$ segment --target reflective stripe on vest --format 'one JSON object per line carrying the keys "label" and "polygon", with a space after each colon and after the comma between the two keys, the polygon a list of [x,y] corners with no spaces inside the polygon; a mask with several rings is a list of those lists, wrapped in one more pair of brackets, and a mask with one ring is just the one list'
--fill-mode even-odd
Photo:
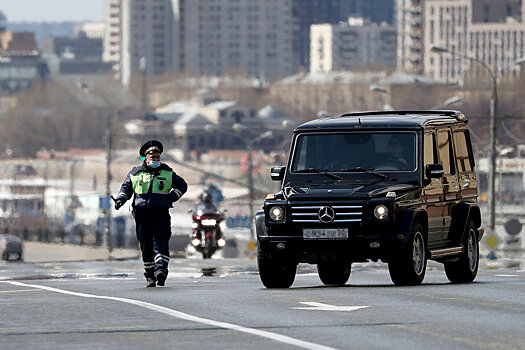
{"label": "reflective stripe on vest", "polygon": [[[161,194],[168,194],[171,189],[172,185],[172,176],[173,172],[168,170],[160,170],[159,175],[153,176],[152,193]],[[136,194],[146,194],[148,191],[152,175],[149,173],[144,171],[140,171],[135,174],[130,176],[132,184],[133,190]]]}

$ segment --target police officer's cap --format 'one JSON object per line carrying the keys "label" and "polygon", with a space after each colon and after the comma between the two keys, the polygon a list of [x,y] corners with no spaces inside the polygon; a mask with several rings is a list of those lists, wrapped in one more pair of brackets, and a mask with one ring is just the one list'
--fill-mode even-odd
{"label": "police officer's cap", "polygon": [[140,156],[145,157],[147,153],[152,153],[156,152],[161,153],[163,152],[163,147],[162,143],[156,140],[151,140],[147,142],[140,148],[139,152]]}

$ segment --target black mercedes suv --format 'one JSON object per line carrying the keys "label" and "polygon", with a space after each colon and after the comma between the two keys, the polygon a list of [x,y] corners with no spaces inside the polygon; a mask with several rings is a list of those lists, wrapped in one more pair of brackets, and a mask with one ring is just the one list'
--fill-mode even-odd
{"label": "black mercedes suv", "polygon": [[266,288],[288,288],[293,284],[298,263],[316,264],[320,280],[327,285],[343,285],[349,280],[352,262],[380,261],[388,263],[390,276],[395,285],[419,285],[423,282],[428,258],[443,263],[447,277],[453,283],[465,283],[473,281],[477,274],[479,259],[479,242],[483,233],[477,191],[478,183],[466,116],[458,111],[379,111],[354,113],[311,121],[295,128],[288,165],[271,168],[271,179],[281,182],[280,191],[267,196],[262,211],[258,212],[255,219],[258,244],[257,261],[262,282]]}

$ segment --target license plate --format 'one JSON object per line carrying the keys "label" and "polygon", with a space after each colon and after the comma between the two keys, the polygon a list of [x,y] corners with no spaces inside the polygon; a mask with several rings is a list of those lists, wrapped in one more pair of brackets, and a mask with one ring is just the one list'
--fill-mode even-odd
{"label": "license plate", "polygon": [[307,240],[342,240],[348,238],[348,229],[343,228],[333,229],[318,229],[315,228],[311,229],[303,229],[303,238]]}

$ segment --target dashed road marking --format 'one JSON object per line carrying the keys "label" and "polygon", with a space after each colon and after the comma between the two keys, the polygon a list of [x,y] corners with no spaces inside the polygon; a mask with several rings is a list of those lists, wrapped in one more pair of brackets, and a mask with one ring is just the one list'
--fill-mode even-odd
{"label": "dashed road marking", "polygon": [[29,284],[12,281],[0,281],[0,282],[22,287],[26,287],[46,290],[51,292],[74,296],[86,298],[110,300],[121,302],[145,308],[187,321],[214,326],[235,331],[249,334],[306,349],[317,350],[336,350],[330,347],[297,339],[276,333],[241,326],[235,324],[208,319],[195,316],[165,307],[142,301],[132,299],[84,293],[74,292],[46,286]]}
{"label": "dashed road marking", "polygon": [[323,311],[353,311],[361,309],[371,307],[369,306],[335,306],[333,305],[316,302],[300,302],[300,303],[305,305],[309,305],[309,307],[293,307],[292,309],[308,310]]}

